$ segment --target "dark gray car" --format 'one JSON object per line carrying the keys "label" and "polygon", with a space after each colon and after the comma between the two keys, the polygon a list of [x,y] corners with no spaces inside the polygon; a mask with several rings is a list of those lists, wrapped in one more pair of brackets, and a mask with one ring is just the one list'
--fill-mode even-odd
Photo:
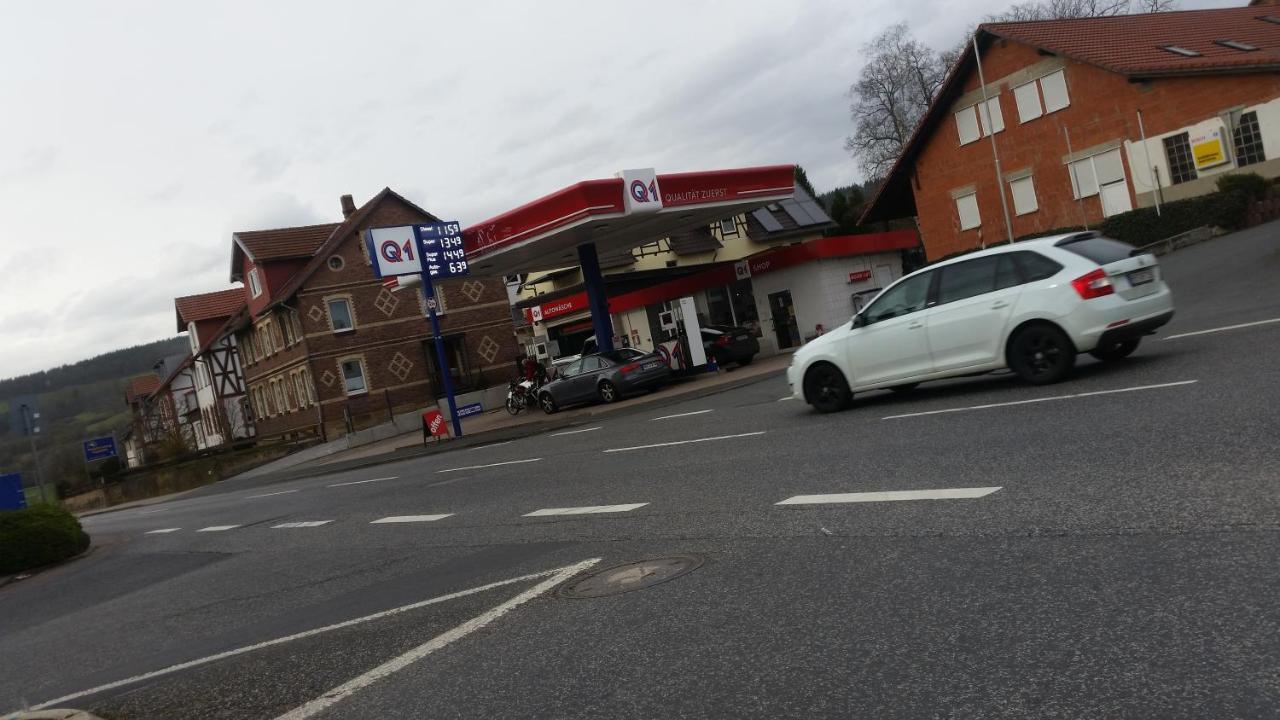
{"label": "dark gray car", "polygon": [[670,378],[671,370],[657,353],[645,354],[633,349],[624,348],[618,350],[586,355],[560,368],[558,378],[544,386],[539,393],[539,404],[546,413],[553,413],[565,406],[596,401],[613,402],[626,394],[660,386]]}

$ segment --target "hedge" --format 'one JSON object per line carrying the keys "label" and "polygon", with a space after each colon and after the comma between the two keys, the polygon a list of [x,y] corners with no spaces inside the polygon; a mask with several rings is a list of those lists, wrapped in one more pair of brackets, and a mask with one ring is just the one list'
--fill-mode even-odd
{"label": "hedge", "polygon": [[1098,229],[1105,235],[1140,247],[1207,225],[1233,231],[1242,226],[1250,197],[1244,190],[1233,190],[1228,192],[1218,192],[1178,201],[1163,203],[1158,215],[1154,207],[1142,208],[1106,218]]}
{"label": "hedge", "polygon": [[11,574],[61,561],[83,552],[90,544],[89,536],[84,532],[75,516],[64,509],[51,505],[38,505],[23,509],[0,512],[0,574]]}

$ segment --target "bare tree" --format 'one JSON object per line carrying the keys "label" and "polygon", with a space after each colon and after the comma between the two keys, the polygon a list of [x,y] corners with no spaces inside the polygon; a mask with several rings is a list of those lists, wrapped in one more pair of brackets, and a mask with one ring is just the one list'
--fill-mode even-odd
{"label": "bare tree", "polygon": [[881,177],[891,168],[941,85],[946,71],[939,54],[915,39],[904,22],[891,26],[861,49],[869,59],[849,91],[852,118],[855,125],[854,133],[846,139],[845,148],[857,158],[864,173],[869,177]]}
{"label": "bare tree", "polygon": [[1007,22],[1115,16],[1129,14],[1162,12],[1177,9],[1177,0],[1032,0],[1027,2],[1016,3],[1002,12],[986,16],[984,22]]}

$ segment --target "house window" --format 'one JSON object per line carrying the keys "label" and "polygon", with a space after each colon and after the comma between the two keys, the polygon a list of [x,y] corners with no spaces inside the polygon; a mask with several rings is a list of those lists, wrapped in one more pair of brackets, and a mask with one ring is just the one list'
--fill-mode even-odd
{"label": "house window", "polygon": [[281,382],[277,379],[272,381],[272,387],[276,403],[280,413],[283,414],[287,411],[287,407],[284,389]]}
{"label": "house window", "polygon": [[269,357],[272,351],[269,334],[265,325],[259,325],[257,328],[257,340],[259,345],[262,349],[262,357]]}
{"label": "house window", "polygon": [[955,120],[960,144],[964,145],[978,140],[980,136],[976,111],[975,107],[971,106],[963,109],[955,113]]}
{"label": "house window", "polygon": [[310,404],[315,404],[317,401],[314,385],[312,382],[310,374],[308,369],[304,367],[300,372],[301,377],[306,391],[306,396]]}
{"label": "house window", "polygon": [[976,198],[976,192],[970,192],[970,193],[956,197],[955,202],[961,230],[966,230],[979,227],[981,223],[978,205]]}
{"label": "house window", "polygon": [[1069,163],[1068,169],[1073,191],[1073,196],[1078,199],[1101,195],[1101,203],[1104,217],[1130,211],[1132,207],[1120,150],[1117,148]]}
{"label": "house window", "polygon": [[1177,135],[1164,138],[1163,143],[1169,166],[1171,184],[1177,184],[1196,179],[1197,175],[1189,142],[1189,133],[1184,132]]}
{"label": "house window", "polygon": [[300,371],[294,373],[292,376],[294,391],[297,398],[299,407],[304,408],[308,406],[308,397],[305,389]]}
{"label": "house window", "polygon": [[737,236],[737,226],[735,218],[730,218],[719,221],[721,235],[722,237],[733,236]]}
{"label": "house window", "polygon": [[269,416],[274,416],[277,412],[277,407],[272,388],[272,383],[269,381],[263,388],[266,401],[266,408]]}
{"label": "house window", "polygon": [[361,360],[357,359],[341,360],[340,367],[344,382],[344,387],[347,395],[363,394],[367,390],[363,365]]}
{"label": "house window", "polygon": [[1063,69],[1042,77],[1039,81],[1044,102],[1045,114],[1051,113],[1068,107],[1070,103],[1065,80],[1065,75]]}
{"label": "house window", "polygon": [[1262,141],[1262,137],[1256,111],[1242,114],[1233,133],[1233,140],[1237,166],[1241,167],[1262,162],[1266,160]]}
{"label": "house window", "polygon": [[292,328],[292,324],[287,313],[283,313],[278,316],[280,329],[283,337],[285,347],[291,347],[295,342]]}
{"label": "house window", "polygon": [[303,338],[303,331],[299,316],[298,314],[294,313],[289,314],[290,321],[293,327],[295,341],[300,342]]}
{"label": "house window", "polygon": [[1014,95],[1019,114],[1019,119],[1022,124],[1040,117],[1043,113],[1036,82],[1035,81],[1014,88]]}
{"label": "house window", "polygon": [[280,324],[281,323],[269,321],[268,326],[273,342],[274,347],[277,352],[284,349],[286,345],[282,336]]}
{"label": "house window", "polygon": [[262,288],[258,269],[256,268],[251,268],[248,274],[248,280],[252,298],[258,298],[262,293]]}
{"label": "house window", "polygon": [[1025,215],[1038,210],[1038,204],[1033,182],[1032,175],[1011,180],[1009,184],[1016,215]]}
{"label": "house window", "polygon": [[986,136],[1003,131],[1005,126],[999,101],[999,95],[988,99],[985,103],[979,103],[978,107],[980,111],[979,116],[983,136]]}
{"label": "house window", "polygon": [[280,384],[282,387],[288,409],[291,411],[298,409],[299,404],[291,378],[292,377],[286,375],[281,380]]}
{"label": "house window", "polygon": [[339,255],[334,255],[328,258],[327,263],[328,268],[332,271],[340,271],[345,267],[344,259]]}
{"label": "house window", "polygon": [[331,327],[334,333],[350,331],[355,328],[351,312],[349,299],[343,298],[335,298],[327,301],[327,305],[329,312]]}
{"label": "house window", "polygon": [[1039,117],[1068,107],[1070,103],[1064,71],[1059,70],[1036,80],[1014,88],[1015,101],[1019,111],[1020,123],[1026,123]]}

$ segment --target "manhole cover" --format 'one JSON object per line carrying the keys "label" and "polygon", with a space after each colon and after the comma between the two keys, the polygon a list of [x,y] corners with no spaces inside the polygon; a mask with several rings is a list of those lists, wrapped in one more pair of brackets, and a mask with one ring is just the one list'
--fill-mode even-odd
{"label": "manhole cover", "polygon": [[626,563],[602,570],[571,581],[560,588],[559,595],[568,598],[594,598],[619,594],[652,586],[675,578],[696,570],[703,564],[703,560],[697,556],[683,555]]}

